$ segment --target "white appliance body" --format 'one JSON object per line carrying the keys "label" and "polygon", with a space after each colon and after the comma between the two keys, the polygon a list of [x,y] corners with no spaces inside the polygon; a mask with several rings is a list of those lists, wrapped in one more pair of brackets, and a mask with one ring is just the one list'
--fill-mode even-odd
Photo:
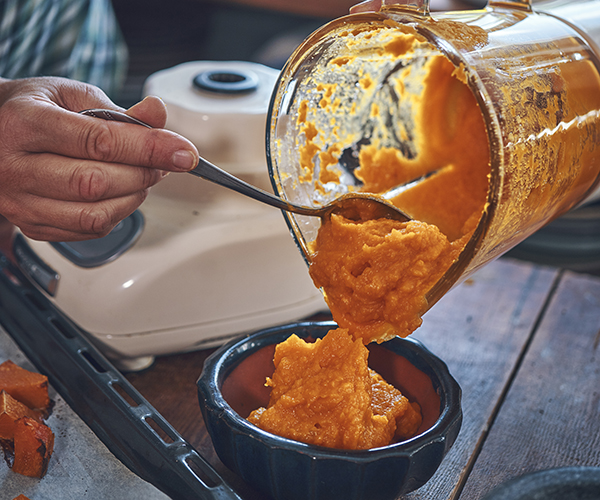
{"label": "white appliance body", "polygon": [[[217,346],[234,336],[262,328],[297,320],[328,309],[321,294],[311,282],[306,264],[278,210],[188,174],[170,174],[153,189],[139,210],[144,221],[131,246],[99,265],[82,267],[49,243],[27,240],[27,244],[40,261],[57,275],[52,302],[88,333],[106,354],[125,369],[140,369],[150,364],[154,356]],[[151,76],[146,85],[146,93],[161,96],[167,107],[169,119],[166,127],[190,137],[203,156],[233,173],[266,190],[271,190],[264,153],[264,140],[268,102],[278,71],[248,63],[199,63],[186,64]],[[185,96],[187,103],[173,95],[172,75],[188,80],[207,66],[218,71],[249,70],[259,75],[259,89],[251,94],[213,97],[204,93],[196,99]],[[211,137],[210,148],[205,142],[207,136]]]}

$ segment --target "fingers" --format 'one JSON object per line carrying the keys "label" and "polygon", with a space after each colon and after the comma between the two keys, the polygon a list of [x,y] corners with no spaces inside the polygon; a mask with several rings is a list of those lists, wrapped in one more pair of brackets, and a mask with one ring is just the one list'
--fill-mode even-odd
{"label": "fingers", "polygon": [[[48,80],[53,84],[60,83],[60,86],[54,92],[56,99],[50,99],[51,102],[57,102],[62,108],[76,112],[78,112],[88,109],[108,109],[122,112],[125,110],[114,104],[99,88],[86,84],[70,80],[52,78]],[[161,99],[155,96],[148,96],[127,110],[126,113],[148,124],[154,128],[162,128],[166,125],[167,112],[166,107]]]}
{"label": "fingers", "polygon": [[160,98],[153,96],[148,96],[141,101],[130,108],[125,113],[149,125],[154,128],[162,128],[165,126],[167,118],[167,112],[166,107]]}
{"label": "fingers", "polygon": [[25,84],[29,84],[29,88],[25,88],[22,93],[26,96],[31,95],[36,92],[40,92],[44,96],[46,101],[55,103],[61,108],[72,111],[77,112],[87,109],[104,108],[122,112],[124,109],[114,104],[106,94],[99,88],[89,84],[64,78],[50,77],[41,77],[24,80]]}
{"label": "fingers", "polygon": [[46,106],[34,121],[29,120],[22,126],[27,130],[32,130],[27,141],[22,145],[23,149],[32,153],[50,152],[57,155],[106,162],[172,171],[186,171],[192,169],[198,161],[198,152],[191,142],[172,132],[162,129],[150,129],[137,125],[111,121],[85,116],[52,106]]}
{"label": "fingers", "polygon": [[76,159],[45,153],[28,154],[22,159],[18,168],[20,173],[20,190],[31,195],[58,200],[76,202],[94,202],[131,195],[138,191],[144,190],[158,183],[165,175],[163,171],[142,167],[134,167],[111,163]]}
{"label": "fingers", "polygon": [[111,199],[96,203],[67,202],[32,196],[28,196],[26,210],[18,210],[12,213],[7,210],[7,218],[14,224],[18,226],[25,235],[33,239],[49,241],[76,241],[90,239],[105,236],[122,220],[132,213],[144,200],[148,194],[148,190],[144,190],[125,197]]}

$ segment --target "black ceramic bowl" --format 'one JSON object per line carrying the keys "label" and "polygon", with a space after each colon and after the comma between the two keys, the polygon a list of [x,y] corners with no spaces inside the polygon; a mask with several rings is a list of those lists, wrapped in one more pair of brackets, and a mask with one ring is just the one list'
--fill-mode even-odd
{"label": "black ceramic bowl", "polygon": [[382,344],[369,345],[369,365],[410,399],[419,403],[423,414],[423,422],[416,436],[406,441],[375,449],[352,451],[319,447],[283,438],[261,430],[245,420],[252,410],[268,404],[270,390],[264,386],[265,378],[273,373],[273,357],[275,345],[285,340],[293,333],[304,339],[323,337],[330,329],[336,328],[335,322],[301,323],[265,330],[234,341],[222,347],[208,358],[197,384],[201,409],[216,452],[223,463],[256,489],[277,500],[390,500],[420,487],[429,480],[456,439],[462,420],[460,401],[461,390],[443,362],[416,340],[396,338]]}

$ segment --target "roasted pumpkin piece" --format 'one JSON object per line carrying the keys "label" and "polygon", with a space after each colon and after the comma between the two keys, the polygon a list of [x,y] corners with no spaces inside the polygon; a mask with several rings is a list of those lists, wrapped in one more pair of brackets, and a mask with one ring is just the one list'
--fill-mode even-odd
{"label": "roasted pumpkin piece", "polygon": [[41,414],[29,408],[25,405],[15,399],[3,390],[0,393],[0,440],[13,440],[15,422],[22,417],[27,416],[41,422]]}
{"label": "roasted pumpkin piece", "polygon": [[12,500],[30,500],[29,498],[22,494],[19,495]]}
{"label": "roasted pumpkin piece", "polygon": [[14,362],[8,360],[0,365],[0,390],[4,390],[14,398],[32,409],[37,409],[46,412],[50,409],[50,399],[48,393],[48,380],[46,376],[38,373],[29,371],[15,364]]}
{"label": "roasted pumpkin piece", "polygon": [[31,477],[42,478],[45,474],[53,451],[54,441],[54,435],[48,426],[32,418],[25,416],[16,421],[14,432],[14,461],[12,467],[13,471],[20,474]]}

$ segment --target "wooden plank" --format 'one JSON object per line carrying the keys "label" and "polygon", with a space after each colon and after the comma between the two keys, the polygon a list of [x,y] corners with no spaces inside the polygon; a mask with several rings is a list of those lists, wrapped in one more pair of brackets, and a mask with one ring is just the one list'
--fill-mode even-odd
{"label": "wooden plank", "polygon": [[487,431],[490,419],[538,318],[558,273],[553,269],[539,267],[506,259],[501,259],[480,270],[474,277],[444,297],[424,318],[424,325],[414,335],[449,365],[450,371],[462,387],[463,425],[456,443],[430,482],[406,497],[412,499],[442,500],[454,498],[461,483],[469,472],[470,462],[477,453],[480,442]]}
{"label": "wooden plank", "polygon": [[[429,483],[406,497],[413,499],[444,500],[452,498],[456,486],[461,480],[487,426],[496,404],[528,338],[553,284],[558,271],[502,259],[483,268],[472,278],[449,293],[425,315],[423,326],[413,335],[448,364],[451,372],[462,387],[464,422],[457,441],[439,470]],[[238,489],[243,498],[250,500],[263,500],[239,482],[216,458],[203,424],[196,399],[195,382],[200,373],[206,351],[159,358],[152,368],[143,373],[127,375],[130,381],[166,419]]]}
{"label": "wooden plank", "polygon": [[562,466],[600,466],[600,278],[566,272],[540,325],[480,454],[460,496],[461,500],[479,499],[498,484],[527,472]]}

